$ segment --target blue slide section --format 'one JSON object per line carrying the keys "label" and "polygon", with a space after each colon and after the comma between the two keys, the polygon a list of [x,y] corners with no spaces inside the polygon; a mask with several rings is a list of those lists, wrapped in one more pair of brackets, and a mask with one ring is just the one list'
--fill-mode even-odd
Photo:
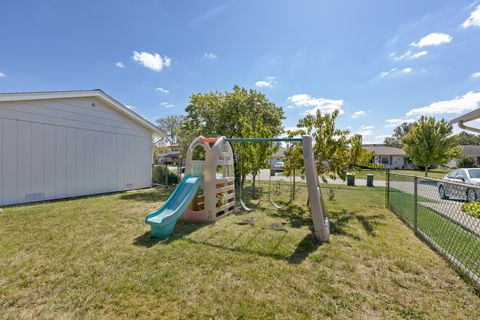
{"label": "blue slide section", "polygon": [[203,183],[203,176],[194,177],[190,174],[184,177],[173,193],[165,203],[157,210],[151,213],[145,218],[145,223],[151,225],[151,233],[153,237],[164,239],[172,235],[177,220],[186,209],[193,199],[200,185]]}

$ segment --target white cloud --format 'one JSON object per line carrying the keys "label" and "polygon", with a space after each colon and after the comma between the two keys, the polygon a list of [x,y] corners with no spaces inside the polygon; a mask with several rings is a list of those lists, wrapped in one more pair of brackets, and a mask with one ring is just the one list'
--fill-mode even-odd
{"label": "white cloud", "polygon": [[364,129],[372,129],[375,127],[372,125],[361,125],[361,128]]}
{"label": "white cloud", "polygon": [[368,136],[371,135],[373,131],[372,130],[368,130],[368,129],[366,130],[359,130],[354,133],[357,134],[364,136]]}
{"label": "white cloud", "polygon": [[160,87],[156,88],[153,90],[161,92],[162,93],[170,93],[170,90]]}
{"label": "white cloud", "polygon": [[119,61],[114,64],[119,68],[125,68],[125,66],[123,62]]}
{"label": "white cloud", "polygon": [[451,42],[453,38],[449,35],[444,33],[431,33],[422,38],[417,42],[413,42],[409,45],[416,47],[423,48],[421,47],[432,46],[437,46],[445,43],[449,43]]}
{"label": "white cloud", "polygon": [[428,51],[427,50],[423,50],[423,51],[418,52],[412,55],[410,59],[413,59],[424,56],[428,54]]}
{"label": "white cloud", "polygon": [[400,125],[405,122],[408,123],[415,122],[415,120],[413,119],[407,119],[396,118],[392,119],[387,119],[386,121],[388,124],[383,127],[396,127]]}
{"label": "white cloud", "polygon": [[127,105],[124,106],[128,108],[129,109],[134,110],[137,108],[135,106]]}
{"label": "white cloud", "polygon": [[363,116],[367,115],[366,114],[366,112],[362,110],[361,110],[354,112],[351,117],[353,118],[357,118]]}
{"label": "white cloud", "polygon": [[384,135],[379,135],[375,136],[375,139],[382,140],[383,140],[388,137],[391,137],[391,135],[386,134]]}
{"label": "white cloud", "polygon": [[387,71],[380,72],[378,76],[380,77],[378,78],[384,78],[388,76],[393,74],[397,69],[396,67],[394,68],[393,68]]}
{"label": "white cloud", "polygon": [[475,26],[480,27],[480,5],[478,5],[476,9],[470,14],[469,18],[468,18],[462,23],[462,27],[465,28],[472,27],[470,26]]}
{"label": "white cloud", "polygon": [[374,126],[370,125],[361,125],[360,130],[358,130],[354,133],[364,136],[370,136],[373,132]]}
{"label": "white cloud", "polygon": [[6,75],[4,73],[0,72],[0,78],[6,77]]}
{"label": "white cloud", "polygon": [[421,51],[417,52],[414,53],[412,50],[407,50],[403,55],[397,56],[395,52],[390,53],[389,57],[396,61],[406,60],[410,60],[418,58],[424,56],[428,54],[428,51],[426,50]]}
{"label": "white cloud", "polygon": [[408,67],[401,69],[399,69],[395,67],[387,71],[381,72],[380,72],[378,76],[380,79],[388,77],[392,77],[399,76],[399,75],[411,73],[414,70],[410,67]]}
{"label": "white cloud", "polygon": [[476,79],[476,78],[480,78],[480,72],[476,72],[472,74],[471,77],[471,78]]}
{"label": "white cloud", "polygon": [[291,105],[289,105],[288,104],[287,109],[294,109],[295,107]]}
{"label": "white cloud", "polygon": [[165,106],[169,104],[168,102],[164,102],[160,103],[161,106]]}
{"label": "white cloud", "polygon": [[140,52],[134,51],[133,54],[132,58],[147,68],[157,72],[161,71],[164,67],[169,67],[171,63],[171,59],[167,56],[162,57],[160,54],[156,53],[152,54],[147,52]]}
{"label": "white cloud", "polygon": [[307,94],[299,94],[288,97],[288,101],[292,103],[294,106],[301,107],[314,107],[311,109],[306,110],[304,114],[308,114],[315,115],[318,109],[323,113],[331,113],[335,110],[339,110],[339,114],[343,114],[345,112],[340,108],[343,104],[343,100],[339,99],[337,100],[322,98],[316,98],[311,96]]}
{"label": "white cloud", "polygon": [[172,108],[176,106],[173,104],[168,104],[163,107],[168,108]]}
{"label": "white cloud", "polygon": [[211,53],[204,53],[203,58],[204,59],[212,60],[217,58],[217,55],[213,53],[209,52]]}
{"label": "white cloud", "polygon": [[480,92],[475,92],[471,91],[462,96],[456,97],[451,100],[438,101],[426,106],[419,108],[415,108],[406,113],[407,116],[414,116],[436,114],[453,114],[460,113],[478,108],[480,104]]}
{"label": "white cloud", "polygon": [[276,77],[271,76],[267,76],[264,80],[258,81],[254,84],[258,87],[263,88],[272,88],[277,84]]}

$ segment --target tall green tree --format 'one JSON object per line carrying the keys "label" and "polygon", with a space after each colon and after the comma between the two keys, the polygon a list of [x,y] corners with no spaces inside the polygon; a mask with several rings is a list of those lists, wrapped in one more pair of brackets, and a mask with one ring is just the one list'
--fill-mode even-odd
{"label": "tall green tree", "polygon": [[162,118],[156,119],[156,124],[159,130],[163,133],[164,137],[159,141],[165,145],[169,145],[178,143],[178,130],[183,123],[184,117],[180,115],[172,115],[174,116],[169,116]]}
{"label": "tall green tree", "polygon": [[458,140],[460,145],[480,145],[480,135],[470,133],[463,131],[457,134]]}
{"label": "tall green tree", "polygon": [[303,135],[307,134],[312,135],[314,144],[313,147],[313,152],[316,159],[316,166],[317,172],[322,180],[326,182],[328,177],[334,179],[338,177],[344,180],[346,177],[346,168],[350,162],[349,137],[349,130],[340,130],[335,127],[335,122],[339,114],[337,109],[333,113],[322,115],[318,109],[315,115],[307,115],[298,122],[297,126],[299,130],[291,132],[292,135]]}
{"label": "tall green tree", "polygon": [[[187,107],[185,119],[180,129],[180,142],[185,150],[192,139],[200,135],[207,137],[213,137],[224,136],[236,138],[259,137],[272,137],[277,136],[283,132],[282,123],[285,118],[283,109],[272,102],[263,94],[252,89],[248,90],[236,85],[231,92],[212,92],[204,94],[193,94]],[[264,151],[269,149],[267,144],[251,144],[233,145],[235,151],[243,146],[244,160],[243,175],[249,174],[256,175],[260,167],[265,167]]]}
{"label": "tall green tree", "polygon": [[428,176],[428,170],[431,166],[439,164],[444,164],[453,158],[458,157],[462,151],[462,147],[459,145],[457,136],[453,135],[453,129],[452,125],[443,119],[436,121],[434,117],[429,117],[421,116],[419,120],[413,124],[410,130],[402,139],[403,148],[409,158],[415,165],[425,167],[425,176]]}
{"label": "tall green tree", "polygon": [[384,144],[391,147],[402,148],[402,138],[409,132],[412,127],[413,123],[412,123],[405,122],[400,125],[394,129],[394,132],[392,136],[384,139]]}
{"label": "tall green tree", "polygon": [[364,149],[362,145],[363,141],[363,137],[359,134],[356,134],[349,138],[349,145],[350,161],[349,165],[354,168],[360,166],[367,166],[370,162],[374,155],[374,152],[369,152],[365,149]]}

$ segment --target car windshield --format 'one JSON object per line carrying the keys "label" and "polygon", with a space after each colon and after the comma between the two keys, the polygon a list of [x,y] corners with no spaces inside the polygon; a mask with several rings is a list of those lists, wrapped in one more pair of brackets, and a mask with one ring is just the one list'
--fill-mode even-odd
{"label": "car windshield", "polygon": [[470,178],[477,179],[475,178],[480,178],[480,169],[469,169],[468,171]]}

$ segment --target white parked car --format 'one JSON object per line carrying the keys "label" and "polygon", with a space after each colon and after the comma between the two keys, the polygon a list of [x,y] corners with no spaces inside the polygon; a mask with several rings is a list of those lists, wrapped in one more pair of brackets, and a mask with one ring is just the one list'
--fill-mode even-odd
{"label": "white parked car", "polygon": [[[480,186],[480,168],[462,168],[453,171],[446,175],[443,179],[446,182],[440,182],[438,185],[438,190],[439,194],[442,199],[446,199],[453,198],[457,199],[466,200],[470,202],[480,200],[480,189],[478,188],[468,187],[471,186]],[[454,182],[457,184],[449,183],[449,182]]]}
{"label": "white parked car", "polygon": [[280,161],[278,161],[273,165],[273,169],[276,171],[284,171],[284,162]]}

